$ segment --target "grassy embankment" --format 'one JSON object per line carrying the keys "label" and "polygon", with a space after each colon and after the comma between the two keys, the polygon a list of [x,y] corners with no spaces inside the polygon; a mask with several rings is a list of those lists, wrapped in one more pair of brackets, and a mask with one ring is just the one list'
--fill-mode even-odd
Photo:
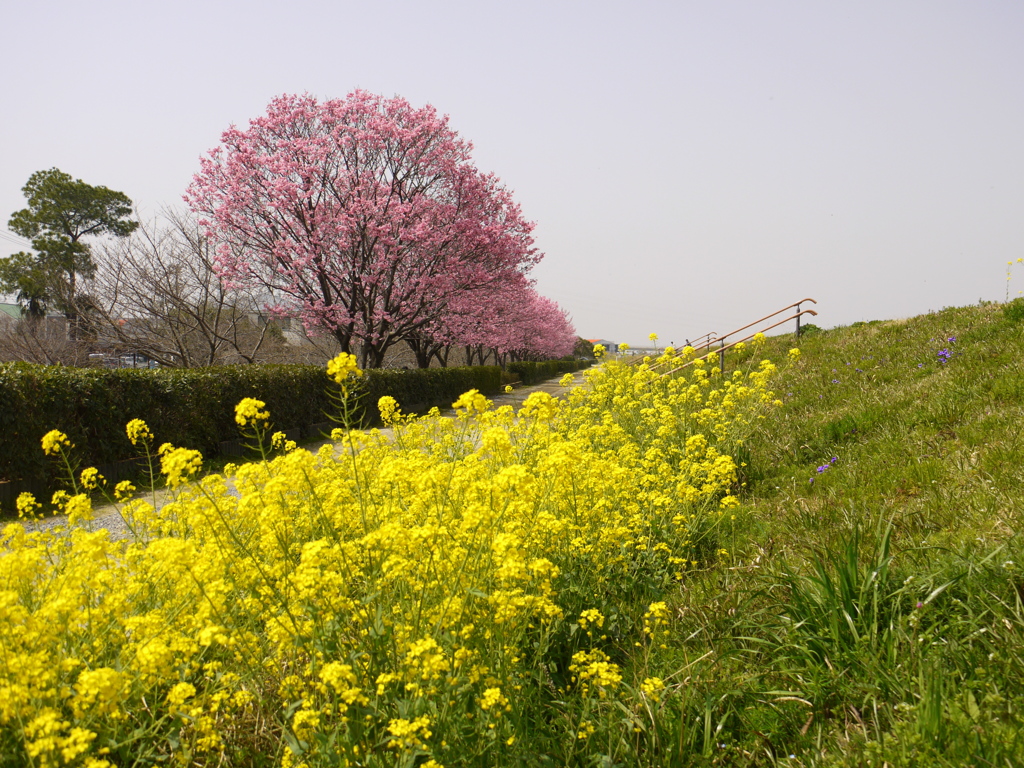
{"label": "grassy embankment", "polygon": [[687,715],[718,734],[694,746],[716,764],[1009,766],[1024,764],[1024,608],[1024,553],[1019,533],[1024,513],[1024,323],[1007,319],[1000,305],[951,309],[903,321],[873,322],[804,337],[800,363],[784,371],[773,384],[787,406],[769,415],[748,445],[747,487],[736,515],[731,562],[687,579],[676,596],[680,661],[708,655],[688,668],[679,689],[688,700]]}

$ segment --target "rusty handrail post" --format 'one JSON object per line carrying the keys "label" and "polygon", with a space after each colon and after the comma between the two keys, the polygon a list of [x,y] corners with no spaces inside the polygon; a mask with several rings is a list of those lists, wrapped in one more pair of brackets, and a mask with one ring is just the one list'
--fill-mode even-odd
{"label": "rusty handrail post", "polygon": [[710,343],[713,343],[717,338],[717,332],[711,331],[693,340],[686,339],[686,345],[696,348],[700,346],[705,346]]}
{"label": "rusty handrail post", "polygon": [[725,340],[723,337],[720,341],[719,360],[719,365],[720,373],[724,378],[725,368]]}
{"label": "rusty handrail post", "polygon": [[801,319],[800,304],[803,302],[797,302],[796,307],[796,326],[795,339],[798,343],[801,333]]}

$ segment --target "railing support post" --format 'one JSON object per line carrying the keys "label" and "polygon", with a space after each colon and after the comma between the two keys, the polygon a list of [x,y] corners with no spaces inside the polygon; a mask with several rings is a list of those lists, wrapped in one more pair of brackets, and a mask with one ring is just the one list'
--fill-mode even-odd
{"label": "railing support post", "polygon": [[801,334],[801,324],[800,303],[797,303],[796,308],[796,330],[795,337],[798,342]]}
{"label": "railing support post", "polygon": [[720,363],[719,367],[720,369],[720,374],[724,376],[725,370],[725,342],[724,337],[720,343],[719,359]]}

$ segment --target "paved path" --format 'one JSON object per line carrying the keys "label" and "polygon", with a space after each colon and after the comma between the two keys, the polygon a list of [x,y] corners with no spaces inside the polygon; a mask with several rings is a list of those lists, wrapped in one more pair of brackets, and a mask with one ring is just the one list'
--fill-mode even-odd
{"label": "paved path", "polygon": [[[502,392],[490,398],[496,406],[511,405],[517,410],[531,393],[541,391],[559,397],[565,394],[569,389],[560,385],[561,375],[533,386],[515,388],[510,394]],[[107,529],[114,539],[126,538],[129,533],[118,509],[115,505],[107,503],[95,503],[94,508],[94,520],[82,524],[89,530]],[[49,517],[27,526],[28,530],[45,530],[66,524],[66,517],[62,515]],[[171,493],[164,488],[155,493],[156,505],[161,506],[171,497]],[[315,453],[321,446],[333,441],[326,440],[318,442],[306,443],[299,447]],[[575,373],[575,381],[577,385],[582,382],[582,371]],[[453,415],[450,410],[443,414],[448,418]],[[381,428],[381,432],[386,433],[390,432],[390,428]],[[152,501],[152,495],[147,493],[146,497]],[[0,526],[7,524],[0,520]]]}

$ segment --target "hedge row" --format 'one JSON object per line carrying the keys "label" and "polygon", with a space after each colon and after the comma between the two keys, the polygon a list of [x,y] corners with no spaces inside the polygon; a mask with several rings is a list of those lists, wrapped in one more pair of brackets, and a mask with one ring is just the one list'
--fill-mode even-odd
{"label": "hedge row", "polygon": [[525,385],[532,385],[568,372],[574,372],[589,367],[593,361],[570,358],[564,358],[557,360],[538,362],[513,362],[506,365],[506,370],[519,376],[521,382]]}
{"label": "hedge row", "polygon": [[[84,466],[113,464],[137,455],[125,435],[125,424],[134,417],[146,420],[158,444],[168,442],[215,455],[221,442],[238,439],[240,433],[234,421],[234,406],[244,397],[255,397],[266,402],[275,429],[289,430],[326,422],[338,411],[328,392],[339,390],[321,367],[296,365],[225,366],[199,369],[107,370],[13,363],[0,365],[0,479],[52,486],[61,476],[55,461],[43,455],[39,441],[49,430],[60,429],[69,435]],[[474,388],[490,395],[500,390],[500,368],[472,367],[399,371],[369,370],[359,384],[360,398],[367,422],[376,417],[376,401],[385,394],[395,397],[405,412],[418,412],[435,405],[448,406],[463,392]]]}

